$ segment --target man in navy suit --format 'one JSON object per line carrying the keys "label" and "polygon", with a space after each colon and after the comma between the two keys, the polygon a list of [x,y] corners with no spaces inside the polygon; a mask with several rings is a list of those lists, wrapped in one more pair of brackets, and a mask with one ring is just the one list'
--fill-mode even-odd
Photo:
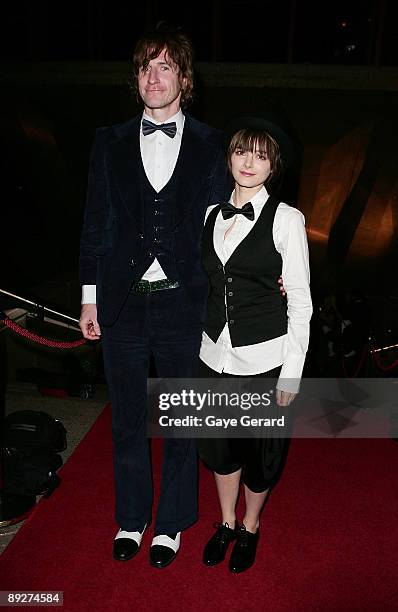
{"label": "man in navy suit", "polygon": [[[98,129],[91,156],[87,204],[81,240],[80,279],[83,287],[80,326],[85,338],[92,340],[102,338],[105,370],[111,396],[116,502],[116,521],[120,527],[113,544],[113,556],[118,560],[128,560],[138,552],[145,529],[151,519],[153,493],[150,454],[146,431],[146,408],[148,365],[152,353],[159,377],[179,378],[195,376],[208,286],[200,259],[200,242],[206,208],[226,198],[229,190],[221,133],[181,112],[192,99],[192,50],[190,42],[181,31],[161,26],[143,37],[137,44],[134,55],[134,73],[136,89],[144,105],[144,112],[127,123]],[[155,534],[150,551],[150,560],[153,567],[163,568],[173,561],[179,548],[181,532],[197,520],[197,461],[194,440],[165,439],[161,487],[155,524]]]}

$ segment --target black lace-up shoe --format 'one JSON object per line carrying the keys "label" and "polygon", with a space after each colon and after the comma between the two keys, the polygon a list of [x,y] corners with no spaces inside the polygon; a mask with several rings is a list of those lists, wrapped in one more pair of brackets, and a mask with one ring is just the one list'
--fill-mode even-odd
{"label": "black lace-up shoe", "polygon": [[214,527],[216,531],[207,543],[204,550],[203,557],[203,563],[208,566],[212,566],[216,565],[224,560],[230,543],[236,538],[236,530],[230,528],[228,523],[223,524],[221,523],[214,523]]}
{"label": "black lace-up shoe", "polygon": [[238,531],[237,540],[234,546],[229,562],[229,568],[231,572],[236,573],[242,572],[250,568],[255,563],[256,553],[259,537],[259,530],[254,534],[247,531],[245,526],[241,525]]}

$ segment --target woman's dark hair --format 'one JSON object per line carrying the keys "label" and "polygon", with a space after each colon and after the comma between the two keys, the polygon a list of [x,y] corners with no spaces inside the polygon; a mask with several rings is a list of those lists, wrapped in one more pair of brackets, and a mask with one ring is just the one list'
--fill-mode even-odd
{"label": "woman's dark hair", "polygon": [[140,99],[138,88],[138,75],[141,68],[145,69],[151,60],[156,58],[165,48],[167,59],[178,67],[178,74],[182,90],[181,93],[181,107],[185,108],[192,102],[193,96],[193,50],[191,42],[185,33],[179,28],[161,22],[153,29],[145,33],[136,44],[133,57],[133,79],[131,85],[139,101]]}
{"label": "woman's dark hair", "polygon": [[268,186],[275,182],[282,173],[282,160],[279,146],[275,139],[270,134],[263,130],[257,129],[250,129],[246,128],[238,131],[231,138],[227,153],[227,159],[229,170],[232,171],[231,162],[232,155],[236,150],[240,150],[244,152],[253,152],[257,149],[261,154],[266,154],[270,162],[270,174],[266,180],[264,185]]}

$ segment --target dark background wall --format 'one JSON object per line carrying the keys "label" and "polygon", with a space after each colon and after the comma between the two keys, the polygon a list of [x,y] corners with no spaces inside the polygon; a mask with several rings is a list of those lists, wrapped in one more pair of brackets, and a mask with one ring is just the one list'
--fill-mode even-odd
{"label": "dark background wall", "polygon": [[397,65],[398,49],[395,43],[398,8],[395,0],[255,0],[202,0],[198,2],[150,0],[141,3],[125,2],[121,0],[81,0],[77,2],[42,0],[33,3],[26,0],[21,0],[17,3],[8,3],[2,10],[2,35],[0,39],[0,54],[4,59],[19,60],[124,60],[131,56],[134,42],[147,25],[166,19],[174,23],[183,25],[193,39],[197,61],[239,61],[347,64],[368,64]]}
{"label": "dark background wall", "polygon": [[[398,217],[397,210],[398,62],[397,47],[393,42],[393,25],[398,3],[381,1],[318,3],[286,0],[278,3],[234,0],[227,2],[203,2],[193,9],[180,2],[167,6],[167,17],[186,26],[196,47],[196,98],[191,114],[222,129],[235,114],[264,112],[277,108],[286,115],[304,149],[296,203],[306,217],[311,250],[313,290],[323,292],[357,288],[379,295],[397,295],[396,266]],[[0,115],[2,186],[3,195],[0,256],[3,263],[0,286],[46,298],[76,313],[80,304],[77,277],[78,243],[84,205],[89,150],[96,127],[125,121],[141,109],[128,90],[133,43],[147,24],[165,16],[160,2],[148,2],[142,7],[85,1],[74,11],[72,4],[42,2],[10,7],[3,21]]]}

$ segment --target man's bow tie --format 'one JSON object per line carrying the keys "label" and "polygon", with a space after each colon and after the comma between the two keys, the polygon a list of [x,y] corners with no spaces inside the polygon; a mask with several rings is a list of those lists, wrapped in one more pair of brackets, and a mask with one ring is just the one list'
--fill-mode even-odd
{"label": "man's bow tie", "polygon": [[221,208],[222,215],[225,220],[231,218],[236,214],[241,214],[245,216],[249,220],[253,221],[255,217],[254,213],[254,209],[252,203],[248,202],[241,208],[237,208],[230,203],[223,204]]}
{"label": "man's bow tie", "polygon": [[175,137],[177,130],[176,123],[174,122],[160,124],[160,125],[152,123],[152,122],[144,118],[142,121],[142,132],[144,136],[154,133],[156,130],[160,130],[164,133],[171,138]]}

